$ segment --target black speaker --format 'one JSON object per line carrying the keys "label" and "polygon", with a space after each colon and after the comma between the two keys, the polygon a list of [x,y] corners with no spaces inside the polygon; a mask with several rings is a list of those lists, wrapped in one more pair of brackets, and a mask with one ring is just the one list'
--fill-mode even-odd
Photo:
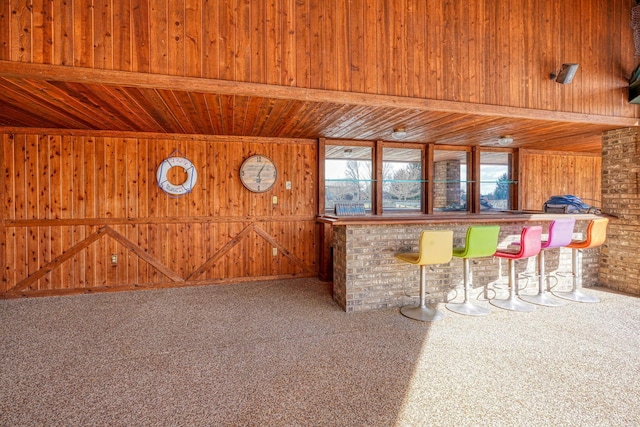
{"label": "black speaker", "polygon": [[573,79],[578,68],[579,64],[572,63],[574,64],[563,64],[560,70],[557,74],[553,73],[550,75],[551,79],[561,84],[569,84]]}

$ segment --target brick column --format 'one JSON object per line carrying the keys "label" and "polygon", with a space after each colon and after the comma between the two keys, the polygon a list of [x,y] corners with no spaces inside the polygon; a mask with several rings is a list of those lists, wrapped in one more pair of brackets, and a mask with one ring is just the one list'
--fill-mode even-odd
{"label": "brick column", "polygon": [[445,207],[451,205],[457,205],[461,203],[460,174],[460,161],[457,160],[437,161],[434,166],[434,171],[435,180],[440,181],[435,184],[434,189],[434,206],[439,207]]}
{"label": "brick column", "polygon": [[608,239],[602,249],[599,278],[602,285],[608,288],[640,296],[640,258],[638,254],[640,247],[640,131],[637,127],[611,131],[604,134],[602,152],[602,212],[616,217],[611,219],[608,229]]}

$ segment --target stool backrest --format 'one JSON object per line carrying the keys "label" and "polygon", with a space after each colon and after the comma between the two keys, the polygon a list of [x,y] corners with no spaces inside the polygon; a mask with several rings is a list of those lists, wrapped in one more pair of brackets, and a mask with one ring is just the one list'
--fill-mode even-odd
{"label": "stool backrest", "polygon": [[541,248],[541,244],[542,226],[527,226],[522,228],[520,243],[520,251],[513,258],[524,258],[531,257],[536,255],[540,252]]}
{"label": "stool backrest", "polygon": [[571,243],[575,224],[575,218],[565,218],[552,221],[549,227],[549,233],[548,240],[541,245],[542,249],[556,248],[563,247]]}
{"label": "stool backrest", "polygon": [[421,232],[419,244],[419,252],[417,264],[423,265],[432,264],[444,264],[449,263],[452,257],[453,245],[453,230],[426,230]]}
{"label": "stool backrest", "polygon": [[587,234],[584,249],[599,246],[603,244],[606,239],[606,235],[607,227],[609,220],[606,218],[600,218],[590,221],[587,227]]}
{"label": "stool backrest", "polygon": [[490,257],[495,253],[497,248],[500,229],[500,226],[470,226],[467,230],[464,250],[460,252],[456,251],[456,257],[469,258]]}

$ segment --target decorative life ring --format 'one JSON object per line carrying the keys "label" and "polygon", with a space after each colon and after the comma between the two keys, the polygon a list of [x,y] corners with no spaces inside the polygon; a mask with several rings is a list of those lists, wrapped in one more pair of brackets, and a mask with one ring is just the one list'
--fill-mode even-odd
{"label": "decorative life ring", "polygon": [[[169,157],[161,163],[157,170],[157,178],[158,186],[167,194],[175,196],[180,196],[191,192],[197,181],[197,171],[194,165],[188,159],[181,157]],[[168,171],[174,167],[179,167],[183,168],[187,175],[186,179],[183,183],[175,185],[170,182],[167,177]]]}

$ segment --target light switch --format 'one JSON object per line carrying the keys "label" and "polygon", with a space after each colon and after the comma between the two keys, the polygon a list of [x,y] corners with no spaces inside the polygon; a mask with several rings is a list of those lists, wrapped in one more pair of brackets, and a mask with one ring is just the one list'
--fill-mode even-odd
{"label": "light switch", "polygon": [[287,190],[291,190],[292,187],[291,182],[292,181],[286,181],[285,183],[285,187]]}
{"label": "light switch", "polygon": [[273,196],[272,199],[272,204],[276,205],[278,202],[278,198],[277,196]]}

